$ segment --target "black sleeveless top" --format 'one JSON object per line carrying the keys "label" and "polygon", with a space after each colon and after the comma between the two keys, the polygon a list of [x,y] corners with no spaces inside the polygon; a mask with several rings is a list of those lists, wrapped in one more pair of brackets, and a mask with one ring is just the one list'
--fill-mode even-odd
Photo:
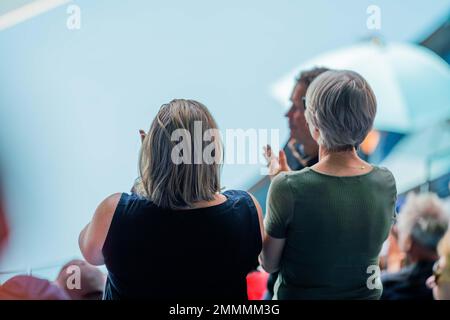
{"label": "black sleeveless top", "polygon": [[230,190],[223,193],[227,198],[225,202],[211,207],[176,211],[160,208],[150,201],[134,194],[122,194],[114,215],[102,250],[108,272],[108,277],[105,290],[104,299],[182,299],[186,300],[197,299],[247,299],[246,275],[258,265],[257,258],[262,248],[262,242],[257,211],[253,201],[249,194],[243,191]]}

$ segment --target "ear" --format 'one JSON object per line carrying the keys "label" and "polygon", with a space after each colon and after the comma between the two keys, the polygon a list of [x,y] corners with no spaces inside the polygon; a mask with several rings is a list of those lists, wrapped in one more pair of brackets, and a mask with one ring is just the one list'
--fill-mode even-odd
{"label": "ear", "polygon": [[313,139],[317,142],[320,136],[320,132],[315,126],[311,124],[307,121],[305,121],[307,128],[308,126],[309,132],[310,134]]}
{"label": "ear", "polygon": [[320,137],[320,132],[318,128],[314,128],[313,131],[313,135],[312,135],[315,141],[318,141]]}

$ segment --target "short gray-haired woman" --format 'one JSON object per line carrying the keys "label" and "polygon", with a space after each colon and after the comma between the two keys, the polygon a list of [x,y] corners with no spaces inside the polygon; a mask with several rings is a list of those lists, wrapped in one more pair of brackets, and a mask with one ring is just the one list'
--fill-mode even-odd
{"label": "short gray-haired woman", "polygon": [[132,194],[118,193],[106,198],[98,207],[91,222],[81,232],[79,240],[80,248],[86,260],[95,265],[107,264],[108,276],[105,292],[105,299],[132,299],[136,298],[167,299],[247,299],[246,274],[257,267],[257,258],[262,248],[262,219],[261,208],[257,201],[247,192],[235,190],[221,192],[220,177],[222,146],[216,123],[206,107],[197,101],[178,99],[162,106],[152,123],[147,135],[143,134],[143,143],[139,162],[140,178]]}
{"label": "short gray-haired woman", "polygon": [[[322,74],[313,81],[306,94],[306,119],[312,135],[319,145],[319,162],[314,166],[295,172],[280,172],[273,180],[268,194],[263,250],[259,258],[263,267],[268,272],[280,271],[275,287],[275,299],[378,299],[382,292],[378,266],[378,256],[383,243],[387,237],[395,216],[396,186],[393,175],[386,169],[369,164],[358,157],[356,150],[371,129],[376,113],[376,98],[368,83],[357,73],[350,71],[329,71]],[[286,171],[285,155],[280,151],[279,168]]]}

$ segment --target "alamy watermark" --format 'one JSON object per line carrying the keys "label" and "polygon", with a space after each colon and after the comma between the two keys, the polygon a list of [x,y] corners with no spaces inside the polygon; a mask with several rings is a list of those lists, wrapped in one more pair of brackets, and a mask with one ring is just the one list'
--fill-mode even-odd
{"label": "alamy watermark", "polygon": [[72,31],[75,30],[80,30],[81,28],[81,9],[78,5],[72,4],[67,7],[66,11],[68,15],[66,22],[66,25],[67,29]]}
{"label": "alamy watermark", "polygon": [[367,279],[366,284],[367,288],[370,290],[381,290],[382,288],[382,283],[380,277],[380,275],[381,271],[379,266],[377,265],[371,265],[367,267],[366,273],[370,275]]}
{"label": "alamy watermark", "polygon": [[369,5],[366,10],[366,13],[370,16],[368,16],[366,21],[366,25],[369,30],[380,30],[381,28],[381,10],[379,6],[375,5]]}
{"label": "alamy watermark", "polygon": [[69,290],[81,290],[81,268],[77,265],[71,265],[66,268],[65,272],[69,275],[66,281],[66,288]]}
{"label": "alamy watermark", "polygon": [[225,164],[230,165],[239,164],[262,165],[260,172],[264,175],[268,175],[267,160],[262,151],[265,146],[270,145],[273,150],[278,150],[280,146],[279,129],[226,129],[224,135],[217,129],[209,129],[202,131],[202,121],[195,121],[193,135],[188,129],[176,129],[171,134],[171,141],[176,143],[171,151],[171,162],[177,165],[184,164]]}

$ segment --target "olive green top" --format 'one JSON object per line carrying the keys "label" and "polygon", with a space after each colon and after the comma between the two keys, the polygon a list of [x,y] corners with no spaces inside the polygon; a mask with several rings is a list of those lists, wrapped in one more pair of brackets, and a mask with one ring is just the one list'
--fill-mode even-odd
{"label": "olive green top", "polygon": [[285,244],[280,263],[280,271],[275,287],[275,299],[378,299],[382,292],[381,283],[376,269],[378,265],[378,256],[395,218],[396,186],[392,173],[387,169],[374,166],[370,172],[356,176],[337,177],[317,172],[310,168],[306,168],[300,171],[281,173],[273,180],[269,189],[265,227],[267,234],[275,238],[286,238]]}

